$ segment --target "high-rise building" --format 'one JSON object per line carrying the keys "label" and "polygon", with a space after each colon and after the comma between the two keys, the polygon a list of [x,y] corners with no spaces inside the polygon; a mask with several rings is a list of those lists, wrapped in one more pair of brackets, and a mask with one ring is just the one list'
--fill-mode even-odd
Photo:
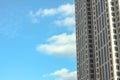
{"label": "high-rise building", "polygon": [[120,80],[120,0],[75,0],[75,5],[76,23],[76,37],[77,55],[77,79],[80,80]]}

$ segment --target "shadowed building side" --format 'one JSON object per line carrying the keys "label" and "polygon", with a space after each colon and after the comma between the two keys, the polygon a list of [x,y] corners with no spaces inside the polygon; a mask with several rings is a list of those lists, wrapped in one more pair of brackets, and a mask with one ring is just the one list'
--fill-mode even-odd
{"label": "shadowed building side", "polygon": [[95,73],[94,69],[95,71],[94,56],[94,44],[93,44],[94,42],[93,35],[94,37],[93,32],[93,26],[92,11],[92,1],[82,0],[75,0],[75,5],[76,21],[76,34],[77,50],[77,66],[78,80],[95,80]]}

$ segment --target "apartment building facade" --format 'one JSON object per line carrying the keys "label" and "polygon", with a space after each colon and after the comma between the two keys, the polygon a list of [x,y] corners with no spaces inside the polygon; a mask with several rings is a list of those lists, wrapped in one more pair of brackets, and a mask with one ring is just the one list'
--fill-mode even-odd
{"label": "apartment building facade", "polygon": [[75,0],[76,27],[76,43],[77,49],[77,74],[78,80],[120,80],[120,0]]}

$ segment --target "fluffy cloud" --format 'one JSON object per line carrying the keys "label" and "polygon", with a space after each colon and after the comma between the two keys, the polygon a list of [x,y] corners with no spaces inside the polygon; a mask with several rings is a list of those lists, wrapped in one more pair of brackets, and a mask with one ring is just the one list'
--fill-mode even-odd
{"label": "fluffy cloud", "polygon": [[73,27],[75,24],[75,19],[72,15],[72,17],[67,17],[63,19],[56,20],[55,23],[56,24],[59,26],[69,26]]}
{"label": "fluffy cloud", "polygon": [[75,22],[75,18],[74,17],[75,13],[74,4],[70,4],[69,3],[61,5],[59,7],[55,8],[51,8],[41,9],[41,8],[35,12],[34,11],[30,11],[29,14],[30,17],[31,15],[33,23],[35,23],[37,19],[37,23],[39,21],[38,18],[38,17],[42,17],[45,16],[43,17],[49,16],[53,16],[58,18],[52,22],[56,22],[54,23],[58,26],[73,27],[74,27]]}
{"label": "fluffy cloud", "polygon": [[62,33],[64,34],[56,35],[51,37],[46,41],[49,42],[45,44],[41,44],[37,46],[37,51],[41,52],[41,51],[51,55],[64,56],[74,57],[73,56],[75,57],[76,50],[75,43],[75,34],[73,33],[74,34],[70,34]]}
{"label": "fluffy cloud", "polygon": [[76,71],[71,72],[70,73],[68,69],[64,68],[63,69],[56,71],[50,74],[52,76],[56,76],[58,77],[54,80],[77,80],[77,75]]}
{"label": "fluffy cloud", "polygon": [[59,15],[69,16],[74,15],[74,4],[70,4],[68,3],[66,4],[61,5],[57,8],[52,8],[40,9],[37,11],[36,12],[30,11],[29,15],[32,16],[48,16],[60,14]]}

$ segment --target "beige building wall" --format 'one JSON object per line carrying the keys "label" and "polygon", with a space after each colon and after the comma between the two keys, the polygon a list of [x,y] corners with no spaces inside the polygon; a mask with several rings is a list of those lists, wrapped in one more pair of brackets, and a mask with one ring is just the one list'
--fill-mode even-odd
{"label": "beige building wall", "polygon": [[77,51],[77,66],[78,76],[78,80],[120,80],[120,0],[75,0],[76,26],[76,33]]}

